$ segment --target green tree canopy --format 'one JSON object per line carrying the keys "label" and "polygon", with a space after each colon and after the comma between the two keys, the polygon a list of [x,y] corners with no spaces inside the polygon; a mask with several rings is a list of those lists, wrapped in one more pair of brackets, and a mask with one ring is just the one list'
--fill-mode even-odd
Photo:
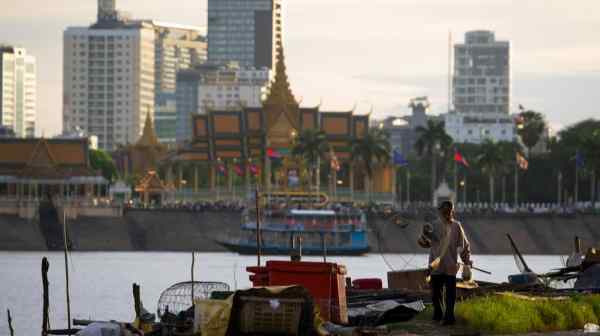
{"label": "green tree canopy", "polygon": [[532,148],[538,143],[541,138],[546,127],[546,122],[543,115],[540,113],[532,110],[528,110],[520,113],[520,117],[522,118],[522,124],[517,130],[518,134],[521,138],[523,144],[527,147],[529,156],[531,155]]}
{"label": "green tree canopy", "polygon": [[322,130],[314,129],[304,129],[298,136],[292,150],[292,154],[303,158],[308,163],[310,167],[316,167],[320,158],[324,160],[330,148],[327,140],[326,135]]}
{"label": "green tree canopy", "polygon": [[114,162],[110,154],[105,151],[101,150],[97,150],[91,149],[89,153],[90,163],[92,169],[96,170],[101,172],[104,178],[105,178],[109,181],[112,181],[118,177],[118,173]]}
{"label": "green tree canopy", "polygon": [[373,167],[375,163],[388,163],[391,157],[391,146],[389,140],[389,134],[384,130],[377,128],[371,128],[364,137],[353,139],[352,146],[351,160],[361,164],[365,167],[368,177],[371,178],[373,174]]}

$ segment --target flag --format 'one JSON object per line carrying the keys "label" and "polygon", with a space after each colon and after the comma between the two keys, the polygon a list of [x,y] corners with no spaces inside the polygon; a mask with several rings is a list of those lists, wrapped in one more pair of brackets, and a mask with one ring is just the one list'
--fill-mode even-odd
{"label": "flag", "polygon": [[252,175],[256,176],[260,174],[260,170],[258,166],[254,164],[250,164],[250,166],[249,168]]}
{"label": "flag", "polygon": [[524,156],[517,152],[516,155],[516,162],[519,168],[523,170],[527,170],[529,165],[528,161]]}
{"label": "flag", "polygon": [[463,166],[468,167],[469,167],[469,165],[467,161],[461,154],[461,153],[456,150],[454,156],[454,161],[462,164]]}
{"label": "flag", "polygon": [[576,154],[575,159],[577,168],[583,168],[585,164],[585,161],[583,155],[582,156],[581,152],[577,151]]}
{"label": "flag", "polygon": [[267,148],[267,156],[270,158],[281,158],[282,156],[282,154],[275,149],[271,148]]}
{"label": "flag", "polygon": [[330,166],[332,170],[336,171],[340,171],[341,167],[339,162],[333,150],[330,150],[330,155],[331,159]]}
{"label": "flag", "polygon": [[244,172],[241,166],[241,165],[238,164],[234,166],[234,171],[236,174],[237,175],[241,177],[242,176],[244,176]]}
{"label": "flag", "polygon": [[219,164],[217,168],[218,170],[218,174],[220,175],[227,176],[227,172],[226,168],[224,164]]}
{"label": "flag", "polygon": [[408,166],[408,162],[400,152],[396,150],[394,150],[393,153],[393,161],[394,165],[397,165],[402,167],[404,166]]}

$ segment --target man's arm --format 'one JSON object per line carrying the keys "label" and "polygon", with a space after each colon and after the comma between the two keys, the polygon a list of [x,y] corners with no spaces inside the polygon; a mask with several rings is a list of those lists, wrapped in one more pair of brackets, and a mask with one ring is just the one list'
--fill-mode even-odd
{"label": "man's arm", "polygon": [[461,250],[460,257],[464,264],[470,265],[471,263],[471,255],[470,244],[467,238],[463,228],[461,224],[457,223],[458,224],[459,232],[459,238],[458,247],[462,249]]}
{"label": "man's arm", "polygon": [[426,224],[423,228],[422,232],[417,242],[420,247],[425,248],[431,248],[431,237],[433,230],[431,226],[432,225]]}

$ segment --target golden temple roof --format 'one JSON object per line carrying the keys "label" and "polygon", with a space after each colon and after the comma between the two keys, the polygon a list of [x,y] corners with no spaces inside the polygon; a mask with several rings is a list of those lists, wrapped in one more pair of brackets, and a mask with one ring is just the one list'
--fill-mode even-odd
{"label": "golden temple roof", "polygon": [[263,106],[266,114],[267,128],[270,129],[280,120],[280,117],[283,113],[294,128],[298,129],[300,119],[299,116],[299,103],[295,98],[291,90],[286,70],[283,48],[280,48],[277,57],[275,68],[275,76],[270,88],[270,92],[263,102]]}
{"label": "golden temple roof", "polygon": [[156,135],[151,117],[150,111],[148,111],[146,118],[144,127],[143,132],[141,136],[136,143],[136,146],[154,147],[158,147],[162,146],[158,140]]}

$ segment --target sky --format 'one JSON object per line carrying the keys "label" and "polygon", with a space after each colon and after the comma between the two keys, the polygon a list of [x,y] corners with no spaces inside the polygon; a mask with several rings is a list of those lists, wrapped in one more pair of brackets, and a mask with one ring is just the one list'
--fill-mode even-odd
{"label": "sky", "polygon": [[[356,106],[357,113],[368,113],[372,108],[374,117],[407,115],[410,97],[429,96],[432,114],[446,112],[448,101],[448,36],[451,31],[454,42],[463,41],[465,31],[482,29],[495,31],[497,40],[511,40],[512,66],[512,110],[516,112],[518,104],[544,113],[554,131],[583,119],[600,116],[595,102],[600,84],[600,44],[597,33],[600,29],[600,1],[594,0],[359,0],[284,0],[284,44],[287,68],[293,92],[306,107],[321,104],[321,110],[349,110]],[[21,46],[37,57],[38,69],[38,135],[50,136],[62,132],[62,34],[67,26],[88,26],[96,18],[96,0],[0,0],[0,42]],[[118,9],[131,13],[135,17],[206,27],[206,0],[117,0]]]}

